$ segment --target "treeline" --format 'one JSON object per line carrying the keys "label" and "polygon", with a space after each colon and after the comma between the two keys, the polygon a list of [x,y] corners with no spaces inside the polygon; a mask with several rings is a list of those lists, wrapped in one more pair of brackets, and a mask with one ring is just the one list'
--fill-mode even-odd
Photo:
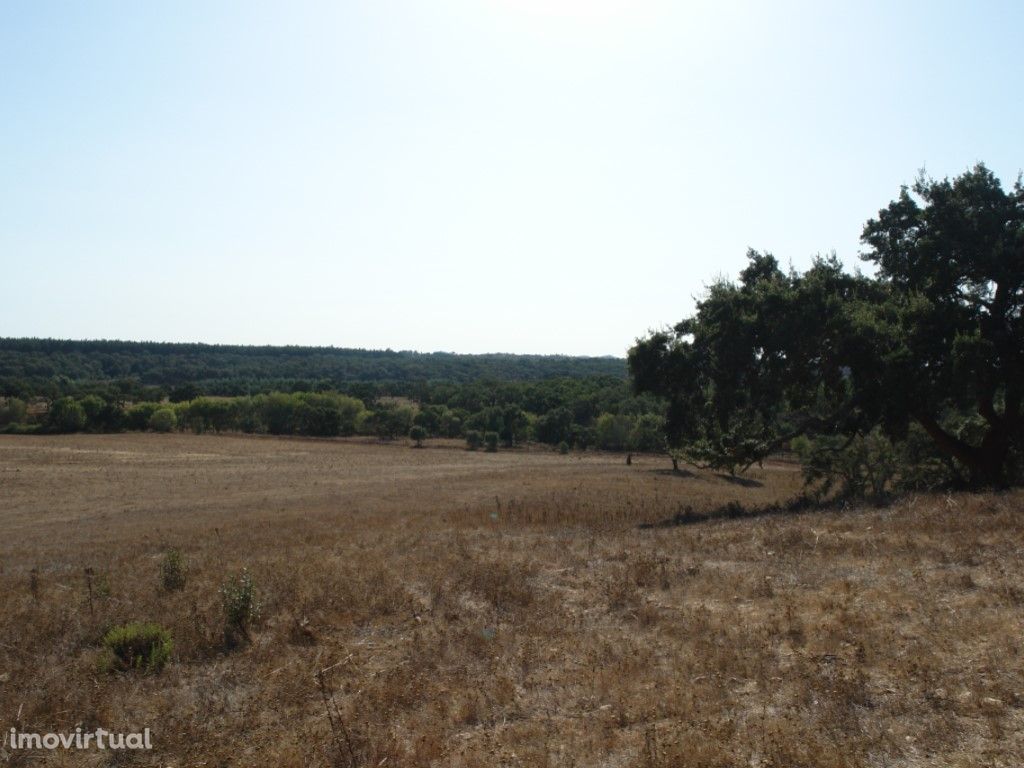
{"label": "treeline", "polygon": [[338,391],[306,392],[275,392],[230,397],[202,395],[175,402],[168,399],[133,401],[125,398],[115,385],[75,396],[64,395],[48,403],[9,397],[0,405],[0,430],[12,433],[39,432],[110,432],[133,430],[254,433],[327,437],[369,434],[386,440],[410,435],[418,442],[428,438],[465,438],[472,448],[484,440],[512,446],[534,441],[568,449],[599,448],[609,450],[662,451],[664,446],[663,402],[653,397],[633,395],[627,382],[611,377],[591,377],[584,379],[556,379],[532,382],[491,382],[419,384],[412,393],[397,396],[393,387],[374,385],[361,397]]}
{"label": "treeline", "polygon": [[0,338],[0,394],[22,398],[40,395],[52,398],[74,395],[91,386],[116,382],[124,389],[147,387],[167,395],[176,388],[193,387],[204,394],[231,396],[275,391],[311,391],[333,389],[358,383],[388,382],[397,384],[430,381],[469,382],[481,380],[526,381],[563,377],[611,376],[625,380],[627,372],[624,358],[494,354],[474,355],[292,346],[237,346],[143,342]]}

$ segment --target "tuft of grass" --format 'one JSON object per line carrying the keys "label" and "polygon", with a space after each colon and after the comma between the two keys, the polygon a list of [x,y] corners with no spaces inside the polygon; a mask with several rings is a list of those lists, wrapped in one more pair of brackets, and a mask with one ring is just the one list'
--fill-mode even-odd
{"label": "tuft of grass", "polygon": [[112,667],[125,671],[140,671],[148,673],[158,673],[169,660],[173,645],[169,631],[154,623],[143,623],[135,622],[113,628],[107,632],[103,639],[103,646],[113,654]]}
{"label": "tuft of grass", "polygon": [[160,570],[162,587],[168,592],[182,590],[186,584],[187,574],[187,565],[181,553],[175,548],[167,550],[161,562]]}

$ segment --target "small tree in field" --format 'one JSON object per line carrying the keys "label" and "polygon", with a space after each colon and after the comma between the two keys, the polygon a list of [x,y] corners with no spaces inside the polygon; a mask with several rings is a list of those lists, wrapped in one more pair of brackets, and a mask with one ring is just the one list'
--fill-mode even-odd
{"label": "small tree in field", "polygon": [[422,426],[416,425],[411,428],[409,432],[409,436],[415,443],[415,448],[423,448],[423,441],[426,439],[427,435],[426,429]]}
{"label": "small tree in field", "polygon": [[481,447],[483,443],[483,437],[480,431],[476,430],[468,430],[465,434],[467,449],[475,451]]}

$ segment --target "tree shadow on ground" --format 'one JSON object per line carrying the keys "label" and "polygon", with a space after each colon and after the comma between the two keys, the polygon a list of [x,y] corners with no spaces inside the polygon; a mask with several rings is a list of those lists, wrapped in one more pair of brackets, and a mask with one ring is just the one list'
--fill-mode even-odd
{"label": "tree shadow on ground", "polygon": [[763,482],[752,478],[743,477],[736,475],[731,475],[723,473],[716,473],[716,477],[730,483],[744,487],[750,488],[755,487],[763,487]]}
{"label": "tree shadow on ground", "polygon": [[646,530],[691,525],[721,519],[737,519],[756,518],[777,515],[790,515],[829,509],[841,509],[847,506],[847,500],[839,499],[819,500],[807,495],[801,495],[783,503],[775,503],[747,508],[737,501],[732,501],[706,511],[698,512],[688,505],[682,508],[672,517],[655,522],[638,524],[638,528]]}
{"label": "tree shadow on ground", "polygon": [[647,470],[653,474],[663,476],[668,476],[682,478],[691,478],[696,477],[696,474],[686,469],[671,469],[662,468]]}

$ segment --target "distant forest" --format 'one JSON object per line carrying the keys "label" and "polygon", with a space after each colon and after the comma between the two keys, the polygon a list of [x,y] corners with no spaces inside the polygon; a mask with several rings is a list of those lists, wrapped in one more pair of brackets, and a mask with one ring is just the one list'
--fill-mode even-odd
{"label": "distant forest", "polygon": [[510,447],[531,441],[568,448],[663,451],[664,402],[656,396],[633,394],[624,358],[495,354],[471,355],[296,347],[257,347],[137,342],[0,339],[0,433],[113,432],[127,430],[240,432],[318,436],[371,435],[386,439],[408,436],[420,443],[428,437],[465,438],[469,447]]}
{"label": "distant forest", "polygon": [[174,343],[0,338],[0,394],[11,396],[67,395],[69,386],[121,381],[170,390],[188,384],[207,395],[236,395],[285,389],[292,391],[337,388],[354,383],[387,382],[447,382],[462,383],[490,379],[501,381],[533,381],[560,377],[581,378],[598,375],[626,379],[627,371],[624,358],[541,355],[428,353],[297,346],[238,346]]}

